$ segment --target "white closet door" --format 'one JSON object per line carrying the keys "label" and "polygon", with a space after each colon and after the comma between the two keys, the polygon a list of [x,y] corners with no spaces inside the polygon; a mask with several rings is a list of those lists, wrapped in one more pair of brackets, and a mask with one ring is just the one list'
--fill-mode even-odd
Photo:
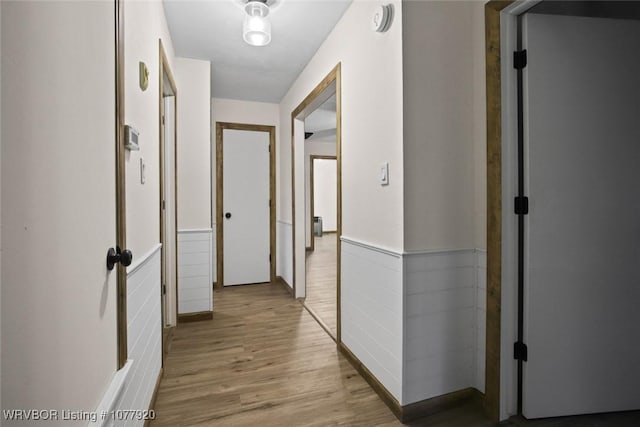
{"label": "white closet door", "polygon": [[523,20],[523,44],[528,52],[528,64],[524,71],[525,115],[525,179],[530,200],[530,212],[526,219],[525,266],[525,342],[528,347],[528,361],[524,363],[523,410],[525,417],[532,418],[639,409],[640,359],[640,186],[640,54],[640,21],[528,14]]}
{"label": "white closet door", "polygon": [[241,284],[270,282],[270,243],[269,174],[269,133],[263,132],[225,129],[223,133],[223,203],[224,277],[223,282],[225,286]]}

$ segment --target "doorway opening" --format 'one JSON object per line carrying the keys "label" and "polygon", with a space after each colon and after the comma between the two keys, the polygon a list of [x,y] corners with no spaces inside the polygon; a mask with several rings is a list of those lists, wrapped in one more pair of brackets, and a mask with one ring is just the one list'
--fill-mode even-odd
{"label": "doorway opening", "polygon": [[160,228],[161,258],[161,285],[162,335],[163,363],[167,353],[172,330],[177,324],[178,309],[177,268],[177,164],[176,160],[177,146],[177,88],[162,42],[159,41],[159,148]]}
{"label": "doorway opening", "polygon": [[[342,228],[341,177],[341,66],[339,63],[311,92],[291,114],[292,137],[292,204],[293,254],[293,289],[295,297],[302,300],[305,307],[318,322],[337,343],[341,343],[340,312],[340,239]],[[324,178],[315,180],[314,185],[319,183],[321,187],[328,181],[333,188],[330,192],[325,186],[322,194],[336,202],[323,202],[325,206],[330,208],[325,215],[316,215],[315,196],[311,189],[313,177],[311,171],[315,168],[324,172]],[[326,234],[324,230],[336,232]],[[322,243],[322,252],[318,249]]]}
{"label": "doorway opening", "polygon": [[[335,155],[326,155],[308,154],[324,150],[335,153],[335,140],[331,140],[331,130],[335,139],[335,129],[331,129],[321,138],[328,141],[314,141],[310,136],[305,143],[305,161],[308,156],[310,161],[304,165],[309,166],[305,173],[305,181],[308,175],[308,185],[305,195],[308,200],[309,210],[306,234],[310,237],[311,244],[306,253],[306,296],[303,303],[307,309],[330,335],[335,339],[337,332],[337,217],[337,170],[336,166],[337,160]],[[305,131],[309,130],[308,123],[314,114],[327,110],[317,109],[305,122]]]}
{"label": "doorway opening", "polygon": [[217,267],[216,287],[274,282],[276,261],[275,204],[275,126],[216,122],[216,227]]}

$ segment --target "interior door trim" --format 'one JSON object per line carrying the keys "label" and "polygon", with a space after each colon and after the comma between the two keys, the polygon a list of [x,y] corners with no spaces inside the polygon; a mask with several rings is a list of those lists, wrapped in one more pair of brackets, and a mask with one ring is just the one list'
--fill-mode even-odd
{"label": "interior door trim", "polygon": [[223,122],[216,122],[216,267],[216,288],[221,289],[224,285],[224,245],[223,206],[223,133],[224,129],[235,130],[265,132],[269,133],[269,169],[270,219],[269,223],[270,233],[270,281],[274,284],[276,277],[276,189],[275,175],[276,171],[275,158],[275,126],[250,124]]}
{"label": "interior door trim", "polygon": [[[163,332],[167,326],[169,319],[165,319],[166,311],[165,300],[162,296],[162,286],[166,283],[165,268],[167,262],[166,255],[166,237],[165,235],[166,216],[162,201],[166,199],[164,182],[165,176],[165,136],[163,118],[165,113],[164,108],[164,97],[173,95],[174,130],[173,128],[174,146],[173,166],[174,172],[174,204],[174,235],[170,237],[174,239],[174,248],[176,255],[172,271],[174,276],[175,294],[175,310],[177,323],[178,306],[177,241],[177,138],[177,99],[178,95],[177,88],[173,74],[170,68],[166,53],[161,39],[159,39],[159,108],[158,112],[159,134],[159,219],[161,250],[161,287],[160,292],[162,309],[161,324]],[[163,355],[162,359],[163,367],[167,349],[168,341],[163,333],[161,347]],[[165,74],[170,88],[165,87],[164,79]]]}
{"label": "interior door trim", "polygon": [[336,343],[341,344],[341,249],[340,238],[342,234],[342,160],[341,152],[342,138],[341,78],[341,63],[338,63],[324,78],[304,99],[291,113],[291,182],[292,236],[293,281],[292,285],[294,298],[296,294],[296,228],[295,180],[295,120],[305,118],[327,100],[331,94],[326,93],[326,89],[335,84],[336,104],[336,148],[337,190],[337,266],[336,278],[337,284],[337,310]]}
{"label": "interior door trim", "polygon": [[[116,156],[115,173],[116,183],[115,187],[116,193],[116,244],[119,248],[126,249],[126,198],[124,130],[125,119],[124,76],[124,2],[120,0],[115,0],[115,98]],[[124,368],[128,357],[127,334],[127,272],[122,263],[118,263],[117,270],[117,361],[118,369]]]}

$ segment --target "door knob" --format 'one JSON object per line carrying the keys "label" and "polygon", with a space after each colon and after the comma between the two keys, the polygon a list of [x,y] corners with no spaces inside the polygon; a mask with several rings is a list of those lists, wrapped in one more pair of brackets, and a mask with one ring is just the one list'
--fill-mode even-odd
{"label": "door knob", "polygon": [[231,218],[231,214],[232,213],[229,212],[225,213],[225,217],[226,219],[230,219]]}
{"label": "door knob", "polygon": [[107,255],[106,266],[109,271],[113,270],[115,264],[119,262],[125,267],[131,265],[132,260],[133,256],[130,250],[126,249],[122,252],[118,246],[117,249],[109,248]]}

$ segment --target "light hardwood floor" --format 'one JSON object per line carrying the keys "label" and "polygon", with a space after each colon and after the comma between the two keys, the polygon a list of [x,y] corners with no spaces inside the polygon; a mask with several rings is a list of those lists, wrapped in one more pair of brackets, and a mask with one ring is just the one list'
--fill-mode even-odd
{"label": "light hardwood floor", "polygon": [[[173,426],[401,426],[396,418],[345,358],[337,352],[336,345],[312,317],[280,284],[232,286],[215,292],[213,320],[179,325],[175,330],[155,404],[157,419],[150,424],[154,427]],[[491,425],[476,407],[465,407],[450,415],[443,414],[411,425],[482,427]]]}
{"label": "light hardwood floor", "polygon": [[306,261],[306,297],[304,303],[322,321],[331,332],[332,336],[335,338],[337,334],[337,258],[337,238],[335,233],[326,233],[321,237],[315,236],[314,252],[307,252]]}
{"label": "light hardwood floor", "polygon": [[[336,349],[335,343],[303,307],[279,284],[233,286],[215,291],[213,320],[178,325],[172,338],[155,404],[157,419],[151,422],[152,427],[172,426],[397,426],[401,424],[365,381]],[[551,419],[529,422],[515,418],[503,425],[552,427],[579,426],[623,427],[640,426],[640,412],[625,413]],[[478,405],[470,403],[408,424],[417,427],[487,427],[492,426]]]}

